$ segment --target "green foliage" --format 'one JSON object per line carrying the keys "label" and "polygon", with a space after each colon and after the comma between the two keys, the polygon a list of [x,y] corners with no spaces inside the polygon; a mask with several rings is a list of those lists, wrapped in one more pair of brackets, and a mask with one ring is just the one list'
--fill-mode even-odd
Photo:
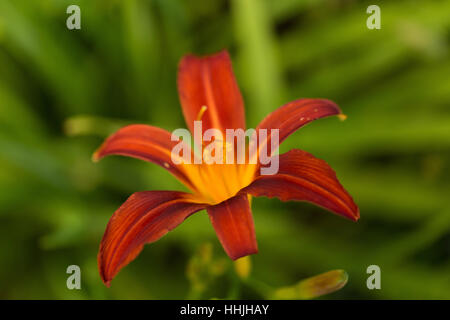
{"label": "green foliage", "polygon": [[[376,1],[381,7],[381,30],[366,29],[366,8],[374,1],[338,0],[235,0],[231,1],[189,0],[111,0],[47,1],[1,0],[0,5],[0,256],[0,298],[76,299],[103,298],[141,299],[198,297],[209,298],[267,298],[267,293],[329,270],[344,269],[348,274],[347,286],[326,298],[416,298],[435,299],[450,298],[450,75],[450,0]],[[300,147],[328,161],[360,207],[362,219],[354,224],[306,203],[283,203],[276,200],[254,199],[252,204],[260,253],[252,258],[251,275],[245,281],[236,276],[229,262],[224,262],[223,270],[215,265],[225,256],[204,211],[195,215],[159,241],[146,247],[140,256],[117,276],[109,289],[102,284],[96,268],[96,252],[108,218],[131,193],[144,190],[184,190],[165,170],[137,160],[113,157],[94,165],[90,157],[106,135],[125,123],[148,123],[171,130],[184,126],[176,89],[176,75],[179,58],[186,53],[206,54],[229,48],[246,103],[247,125],[253,128],[265,115],[283,103],[301,97],[325,97],[338,103],[349,118],[343,123],[333,118],[317,121],[291,136],[282,146],[282,151]],[[66,267],[72,264],[80,265],[82,272],[82,291],[66,289]],[[374,263],[381,267],[381,291],[366,289],[366,268]],[[66,7],[71,4],[81,5],[81,30],[66,29]],[[206,241],[213,245],[203,257],[195,251]],[[198,272],[207,273],[203,282]]]}

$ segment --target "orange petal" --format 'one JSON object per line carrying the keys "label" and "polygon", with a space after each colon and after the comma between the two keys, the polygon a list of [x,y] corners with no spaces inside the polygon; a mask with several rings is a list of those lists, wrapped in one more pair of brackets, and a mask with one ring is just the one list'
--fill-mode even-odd
{"label": "orange petal", "polygon": [[225,132],[225,129],[230,129],[245,128],[245,119],[244,106],[241,94],[232,69],[231,61],[229,55],[225,50],[217,54],[205,57],[198,57],[191,55],[184,56],[179,65],[178,82],[178,89],[183,112],[188,128],[193,132],[193,122],[201,118],[203,131],[211,128],[215,128]]}
{"label": "orange petal", "polygon": [[335,213],[343,216],[355,221],[359,219],[359,210],[352,198],[339,182],[334,171],[325,161],[321,160],[302,150],[295,149],[279,156],[279,170],[277,174],[271,175],[260,175],[248,186],[240,192],[258,196],[276,197],[284,201],[293,200],[302,200],[310,202],[325,208]]}
{"label": "orange petal", "polygon": [[[282,106],[271,113],[263,119],[257,127],[256,130],[267,129],[267,141],[259,141],[258,149],[265,143],[270,149],[270,129],[279,129],[279,143],[286,139],[287,137],[298,129],[312,121],[324,117],[341,114],[341,111],[337,105],[330,100],[322,99],[298,99]],[[273,153],[276,150],[272,150]]]}
{"label": "orange petal", "polygon": [[258,251],[252,215],[247,195],[243,194],[229,199],[217,205],[208,207],[207,209],[210,219],[218,237],[224,249],[231,259],[235,260],[244,256],[257,253]]}
{"label": "orange petal", "polygon": [[101,277],[104,283],[109,286],[110,282],[120,269],[136,258],[146,243],[150,243],[155,241],[177,226],[192,214],[204,208],[205,204],[194,203],[191,195],[186,193],[169,191],[149,191],[133,193],[113,215],[109,221],[104,235],[100,245],[98,257],[98,264]]}
{"label": "orange petal", "polygon": [[171,158],[171,151],[179,142],[175,141],[171,141],[171,133],[162,129],[147,125],[137,124],[127,126],[122,128],[110,136],[94,154],[93,159],[97,161],[106,156],[111,155],[120,155],[132,157],[152,162],[157,164],[166,169],[192,190],[195,190],[194,184],[190,180],[188,174],[188,166],[183,164],[174,164]]}

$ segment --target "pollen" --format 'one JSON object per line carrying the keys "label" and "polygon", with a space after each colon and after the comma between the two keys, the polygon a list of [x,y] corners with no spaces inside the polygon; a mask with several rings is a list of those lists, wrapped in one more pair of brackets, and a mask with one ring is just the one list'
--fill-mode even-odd
{"label": "pollen", "polygon": [[164,167],[168,168],[171,166],[166,162],[163,163]]}

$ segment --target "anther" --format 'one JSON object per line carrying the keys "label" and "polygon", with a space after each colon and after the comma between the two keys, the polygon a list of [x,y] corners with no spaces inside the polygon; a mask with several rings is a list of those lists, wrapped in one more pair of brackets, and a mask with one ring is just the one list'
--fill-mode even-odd
{"label": "anther", "polygon": [[203,115],[207,109],[207,106],[205,105],[203,105],[200,109],[197,115],[197,116],[196,120],[199,121],[200,121]]}

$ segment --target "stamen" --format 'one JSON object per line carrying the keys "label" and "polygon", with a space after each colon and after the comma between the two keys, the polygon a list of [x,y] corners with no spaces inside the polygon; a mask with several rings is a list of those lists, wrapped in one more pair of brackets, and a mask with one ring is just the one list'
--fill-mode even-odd
{"label": "stamen", "polygon": [[[222,163],[226,163],[226,158],[227,152],[232,150],[232,144],[231,144],[227,142],[224,143],[222,140],[217,140],[219,139],[212,141],[210,145],[212,144],[216,144],[215,149],[221,146],[219,145],[222,144],[222,149],[223,147],[222,154],[222,158],[223,156]],[[203,152],[203,160],[205,160],[205,162],[210,162],[212,159],[212,153],[210,150],[206,149]]]}
{"label": "stamen", "polygon": [[203,105],[199,111],[196,119],[198,121],[200,121],[203,115],[207,109],[207,106],[205,105]]}
{"label": "stamen", "polygon": [[209,150],[205,149],[203,152],[203,160],[206,162],[204,163],[208,163],[211,162],[212,158],[211,152]]}
{"label": "stamen", "polygon": [[[233,144],[230,143],[226,141],[223,146],[223,162],[224,164],[229,163],[226,161],[232,161],[233,164],[234,162],[234,153],[232,153],[232,159],[228,159],[228,153],[232,152],[233,150]],[[237,158],[237,155],[236,156]]]}
{"label": "stamen", "polygon": [[233,149],[233,144],[229,142],[225,142],[225,151],[227,152],[231,152]]}
{"label": "stamen", "polygon": [[343,114],[340,114],[336,116],[340,119],[339,120],[343,121],[347,119],[347,115]]}

